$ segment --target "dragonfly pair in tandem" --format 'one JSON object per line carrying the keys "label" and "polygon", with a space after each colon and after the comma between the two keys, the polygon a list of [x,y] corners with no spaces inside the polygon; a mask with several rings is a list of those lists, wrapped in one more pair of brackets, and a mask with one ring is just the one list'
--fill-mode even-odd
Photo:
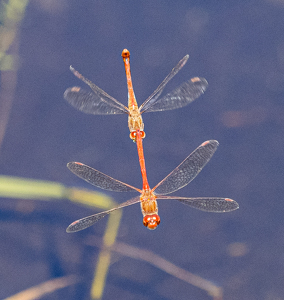
{"label": "dragonfly pair in tandem", "polygon": [[203,143],[189,155],[186,159],[158,184],[151,190],[147,178],[143,149],[142,140],[145,136],[144,125],[141,114],[145,112],[152,112],[176,109],[185,106],[204,93],[207,86],[207,81],[203,78],[195,77],[184,83],[176,89],[162,97],[160,96],[166,85],[178,72],[185,64],[189,58],[187,54],[169,74],[152,94],[139,108],[134,94],[130,70],[130,52],[125,48],[122,53],[126,73],[128,90],[128,108],[118,101],[109,95],[83,76],[71,66],[70,69],[74,75],[91,87],[92,91],[86,91],[78,87],[72,87],[67,89],[64,94],[64,98],[73,106],[79,110],[91,114],[120,114],[124,113],[128,114],[128,124],[130,132],[130,137],[137,145],[138,154],[142,177],[143,185],[142,190],[115,179],[99,171],[81,163],[75,162],[68,163],[67,166],[74,174],[95,186],[105,190],[120,192],[129,192],[138,191],[140,195],[125,202],[112,209],[83,218],[74,222],[68,226],[66,232],[74,232],[82,230],[94,224],[110,213],[116,210],[133,204],[140,203],[141,209],[143,216],[143,224],[149,229],[156,229],[160,222],[158,211],[157,199],[162,200],[176,200],[191,207],[210,212],[228,212],[236,209],[239,207],[237,202],[228,198],[190,198],[167,195],[182,188],[191,182],[198,174],[212,157],[218,146],[218,142],[214,140],[207,141]]}

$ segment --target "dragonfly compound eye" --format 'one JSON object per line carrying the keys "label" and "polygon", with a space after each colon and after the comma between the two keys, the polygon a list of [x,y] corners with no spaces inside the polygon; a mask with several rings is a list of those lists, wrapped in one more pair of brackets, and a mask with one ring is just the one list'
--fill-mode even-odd
{"label": "dragonfly compound eye", "polygon": [[160,217],[156,214],[152,214],[154,215],[146,215],[143,219],[143,225],[149,229],[152,230],[156,229],[157,227],[160,223]]}
{"label": "dragonfly compound eye", "polygon": [[132,139],[135,143],[136,141],[136,131],[132,131],[131,133],[130,131],[130,139]]}

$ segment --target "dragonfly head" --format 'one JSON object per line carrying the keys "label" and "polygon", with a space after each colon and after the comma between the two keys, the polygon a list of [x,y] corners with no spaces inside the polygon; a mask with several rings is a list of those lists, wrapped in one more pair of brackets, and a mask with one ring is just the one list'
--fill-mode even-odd
{"label": "dragonfly head", "polygon": [[152,215],[148,215],[144,216],[143,221],[143,225],[149,229],[149,230],[153,230],[157,228],[157,227],[160,223],[160,217],[156,214],[150,214]]}
{"label": "dragonfly head", "polygon": [[[132,131],[131,133],[130,131],[130,140],[131,138],[133,142],[136,142],[136,135],[137,135],[136,131]],[[142,140],[143,139],[144,139],[146,135],[144,131],[142,130],[140,130]]]}

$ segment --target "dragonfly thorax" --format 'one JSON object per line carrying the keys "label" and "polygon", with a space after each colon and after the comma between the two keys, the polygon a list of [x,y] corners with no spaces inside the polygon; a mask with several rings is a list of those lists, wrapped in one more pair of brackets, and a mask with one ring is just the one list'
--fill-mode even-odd
{"label": "dragonfly thorax", "polygon": [[158,207],[156,199],[156,197],[151,190],[143,190],[142,194],[140,198],[141,202],[141,208],[143,215],[143,223],[148,229],[152,230],[156,228],[160,223],[160,218],[158,215]]}
{"label": "dragonfly thorax", "polygon": [[142,135],[141,137],[144,138],[145,136],[144,129],[144,125],[141,114],[138,112],[138,108],[137,110],[131,110],[129,115],[128,118],[128,125],[130,132],[130,137],[134,142],[136,139],[136,131],[138,130],[140,131]]}

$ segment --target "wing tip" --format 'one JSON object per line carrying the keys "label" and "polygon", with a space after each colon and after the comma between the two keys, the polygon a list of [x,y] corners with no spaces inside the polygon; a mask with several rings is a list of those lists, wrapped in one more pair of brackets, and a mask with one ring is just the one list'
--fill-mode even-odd
{"label": "wing tip", "polygon": [[231,210],[234,210],[239,209],[239,205],[238,202],[237,202],[234,200],[229,198],[225,198],[225,199],[228,203],[229,201],[232,206]]}
{"label": "wing tip", "polygon": [[69,101],[69,97],[70,93],[78,93],[81,89],[81,87],[75,86],[73,87],[67,88],[64,93],[63,96],[65,100]]}
{"label": "wing tip", "polygon": [[195,85],[200,86],[201,88],[202,93],[204,93],[208,86],[208,83],[206,79],[201,77],[193,77],[195,78],[191,78],[190,81],[192,83]]}
{"label": "wing tip", "polygon": [[86,166],[82,163],[78,162],[68,162],[67,164],[67,168],[71,170],[75,167],[79,165],[80,166]]}
{"label": "wing tip", "polygon": [[204,142],[199,146],[205,147],[203,146],[209,145],[207,144],[213,145],[217,148],[219,146],[219,142],[216,140],[208,140]]}
{"label": "wing tip", "polygon": [[66,229],[66,232],[68,233],[72,233],[75,232],[71,230],[69,225]]}
{"label": "wing tip", "polygon": [[77,231],[75,229],[74,231],[74,226],[76,223],[76,221],[72,223],[66,228],[66,232],[68,233],[72,233]]}

